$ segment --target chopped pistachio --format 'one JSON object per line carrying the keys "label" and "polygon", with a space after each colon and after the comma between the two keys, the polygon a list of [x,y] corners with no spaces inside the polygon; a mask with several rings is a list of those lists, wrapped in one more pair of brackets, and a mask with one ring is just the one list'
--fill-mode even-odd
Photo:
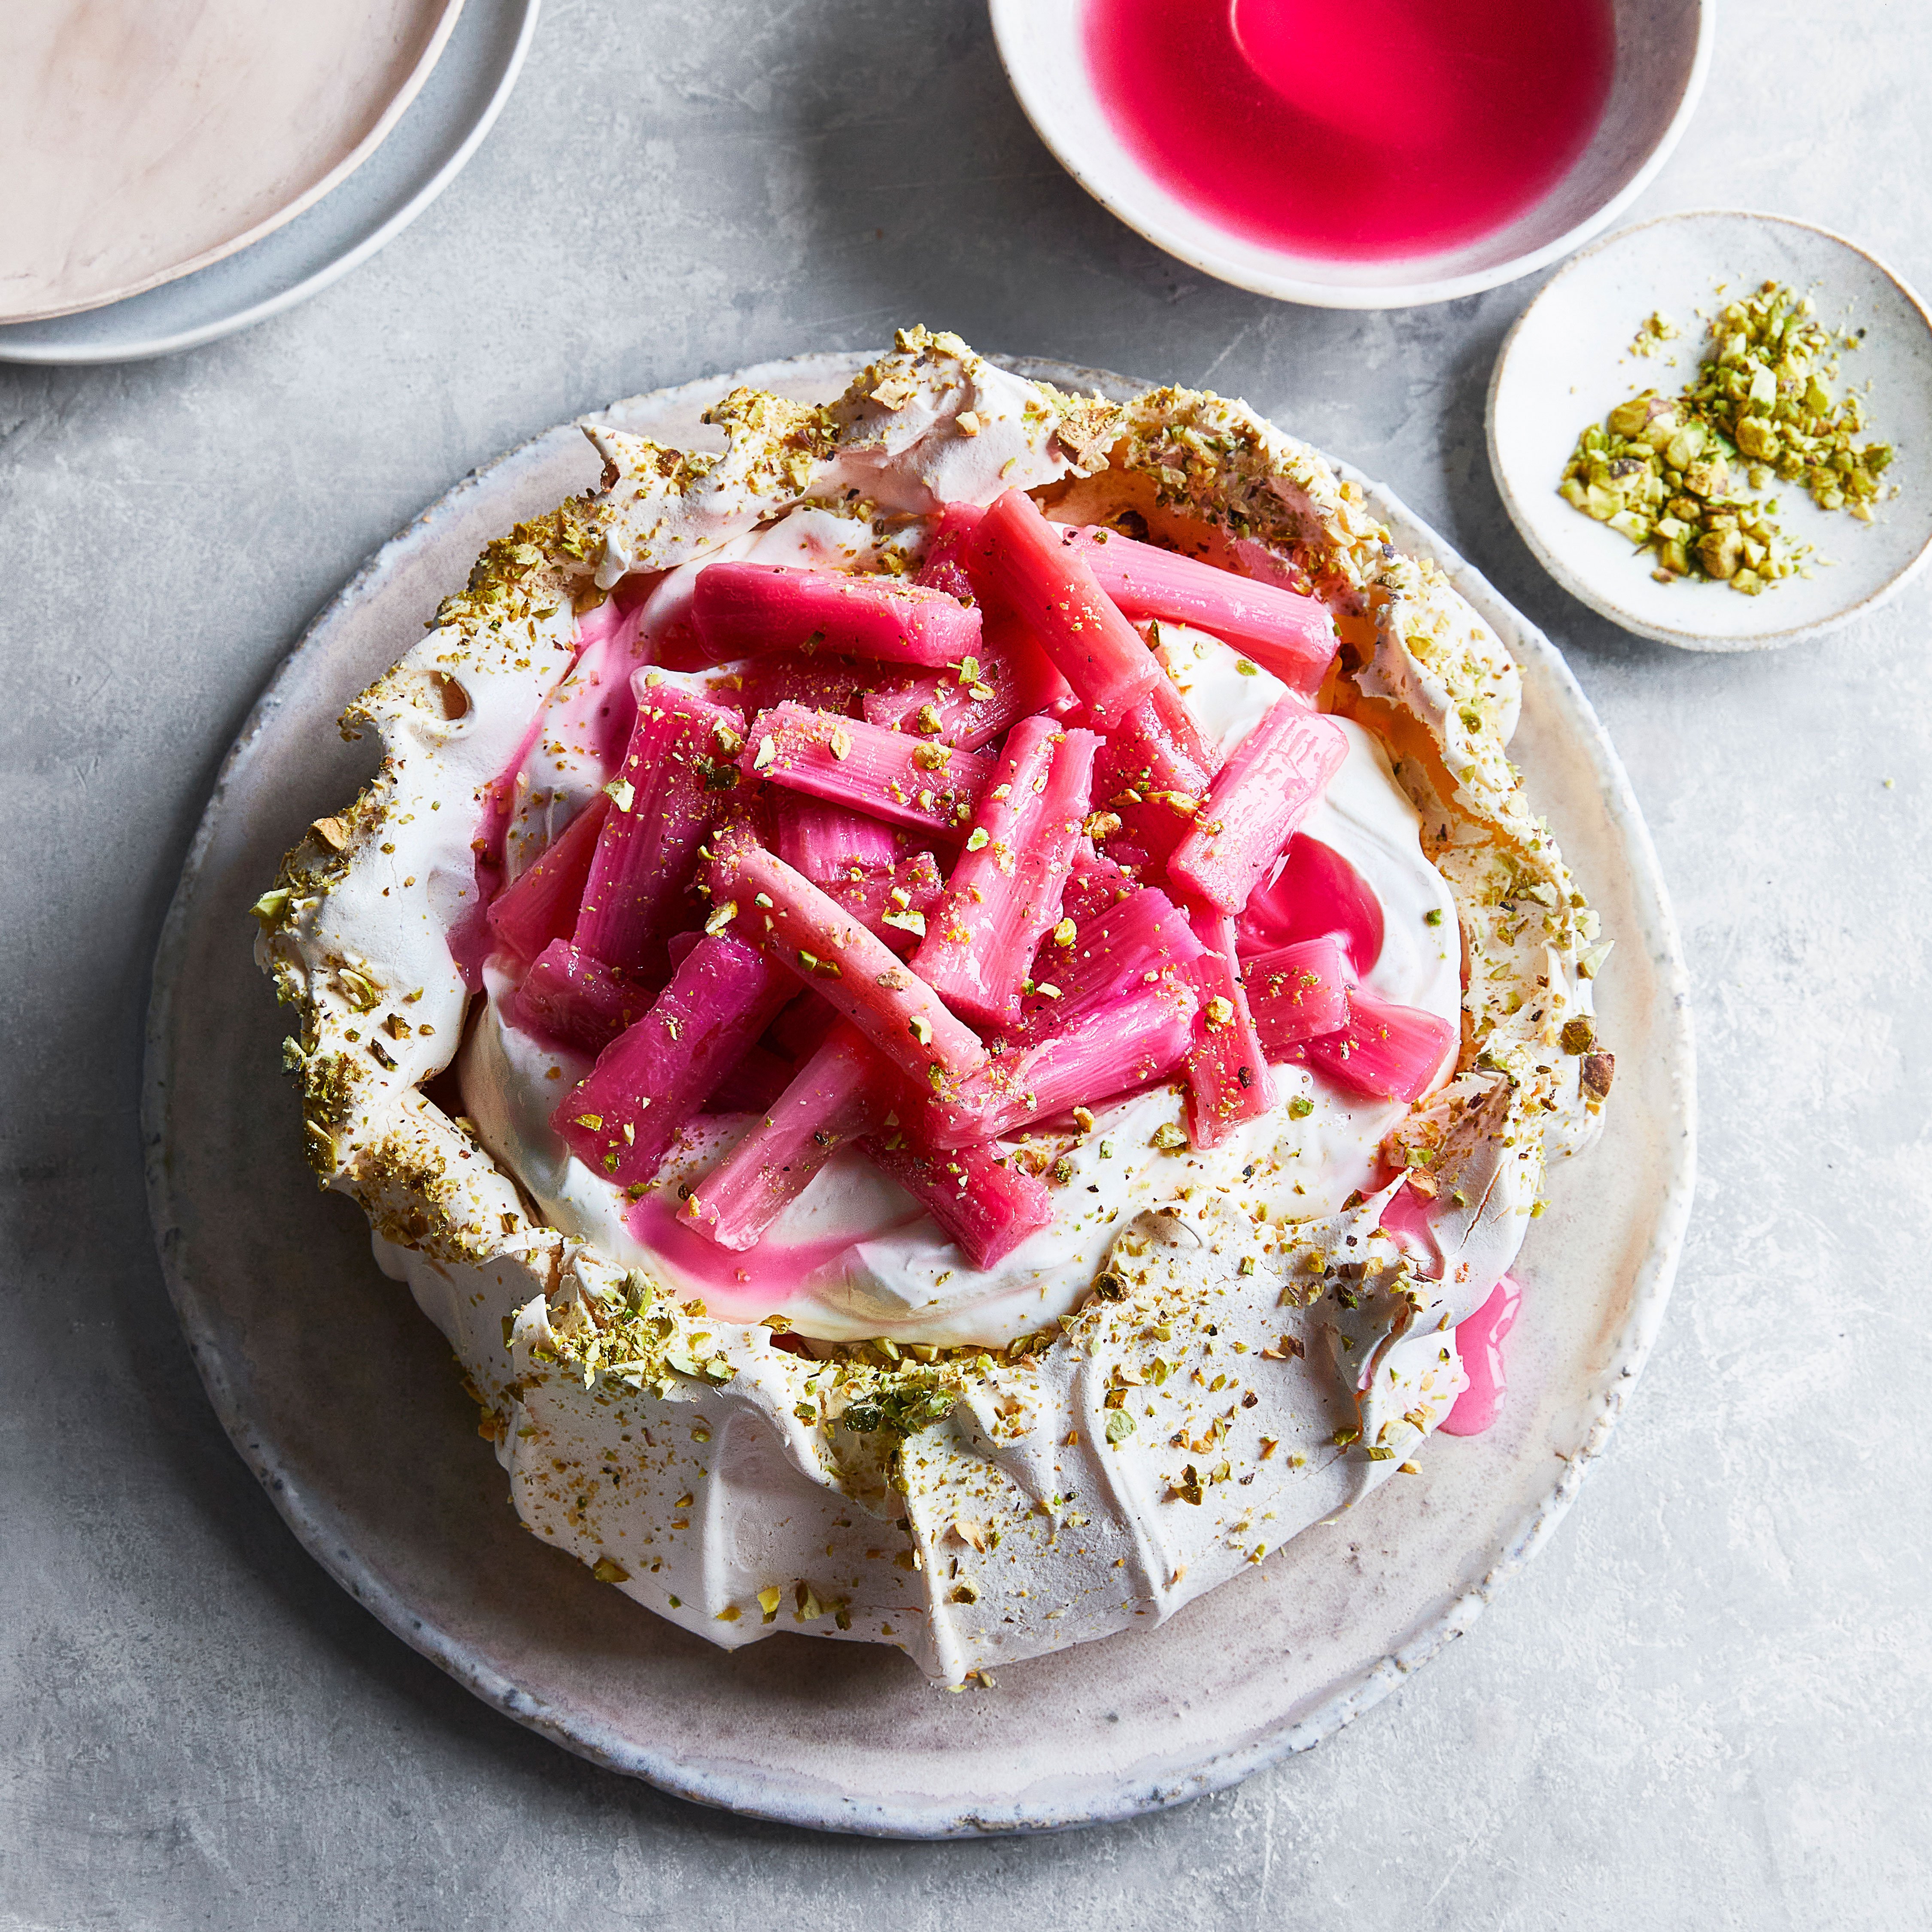
{"label": "chopped pistachio", "polygon": [[[1804,484],[1818,506],[1871,522],[1874,504],[1892,491],[1879,480],[1892,459],[1889,445],[1856,441],[1865,427],[1863,397],[1854,389],[1835,402],[1826,384],[1838,374],[1839,350],[1856,346],[1856,337],[1833,334],[1816,320],[1814,302],[1768,280],[1753,294],[1727,302],[1712,320],[1704,357],[1682,394],[1670,399],[1648,390],[1618,405],[1579,436],[1558,490],[1576,508],[1654,554],[1654,578],[1722,581],[1741,594],[1758,595],[1788,577],[1811,573],[1812,547],[1789,538],[1778,523],[1778,504],[1762,495],[1774,478]],[[1630,346],[1634,354],[1651,355],[1675,330],[1654,314]]]}

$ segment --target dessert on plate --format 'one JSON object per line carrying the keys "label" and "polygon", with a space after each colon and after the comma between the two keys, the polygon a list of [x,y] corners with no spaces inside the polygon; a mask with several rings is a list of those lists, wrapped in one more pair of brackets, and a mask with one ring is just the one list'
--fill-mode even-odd
{"label": "dessert on plate", "polygon": [[727,1647],[785,1629],[896,1645],[941,1682],[1158,1620],[1388,1480],[1413,1474],[1428,1436],[1480,1426],[1514,1260],[1552,1165],[1588,1144],[1611,1085],[1591,998],[1608,946],[1508,757],[1520,681],[1502,644],[1430,561],[1398,554],[1354,485],[1239,402],[1169,387],[1120,404],[1026,380],[916,328],[823,405],[740,388],[708,412],[722,447],[686,453],[592,422],[602,484],[491,543],[423,640],[350,707],[344,728],[380,738],[382,766],[355,803],[312,826],[257,906],[259,959],[300,1020],[285,1048],[316,1172],[367,1210],[378,1258],[449,1337],[526,1525],[650,1610]]}

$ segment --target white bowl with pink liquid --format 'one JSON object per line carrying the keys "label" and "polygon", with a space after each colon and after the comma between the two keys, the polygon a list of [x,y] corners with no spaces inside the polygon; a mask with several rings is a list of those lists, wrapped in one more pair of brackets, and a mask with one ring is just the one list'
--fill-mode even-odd
{"label": "white bowl with pink liquid", "polygon": [[1499,285],[1562,259],[1616,218],[1656,175],[1689,122],[1708,69],[1715,29],[1713,0],[990,0],[994,37],[1015,94],[1041,138],[1083,188],[1166,252],[1217,278],[1278,298],[1331,308],[1392,308],[1453,299]]}

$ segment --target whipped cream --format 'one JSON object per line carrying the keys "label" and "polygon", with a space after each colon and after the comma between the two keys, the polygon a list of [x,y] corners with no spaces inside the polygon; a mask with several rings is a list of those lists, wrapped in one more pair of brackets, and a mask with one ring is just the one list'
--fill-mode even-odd
{"label": "whipped cream", "polygon": [[[1156,1130],[1184,1122],[1178,1090],[1166,1085],[1094,1111],[1094,1126],[1065,1148],[1072,1178],[1054,1190],[1054,1217],[990,1270],[972,1268],[934,1222],[856,1149],[841,1150],[750,1252],[738,1256],[715,1249],[676,1221],[681,1190],[700,1178],[754,1124],[752,1116],[702,1117],[688,1130],[640,1203],[575,1158],[550,1125],[550,1112],[590,1064],[516,1028],[503,1011],[514,986],[500,958],[486,974],[487,1005],[470,1034],[458,1067],[466,1109],[489,1152],[524,1185],[551,1226],[590,1243],[616,1262],[649,1269],[682,1296],[700,1296],[719,1319],[749,1322],[780,1312],[801,1333],[833,1341],[872,1337],[944,1345],[1000,1345],[1066,1315],[1087,1292],[1120,1228],[1198,1188],[1240,1198],[1276,1223],[1330,1215],[1372,1174],[1381,1141],[1408,1107],[1346,1094],[1297,1064],[1274,1070],[1277,1105],[1210,1149],[1155,1152]],[[1372,996],[1455,1021],[1461,995],[1458,929],[1447,885],[1420,851],[1418,813],[1395,782],[1382,745],[1359,725],[1342,719],[1348,756],[1302,828],[1349,860],[1383,906],[1385,942],[1363,986]],[[1207,633],[1164,626],[1162,647],[1206,733],[1231,751],[1285,693],[1285,687]]]}

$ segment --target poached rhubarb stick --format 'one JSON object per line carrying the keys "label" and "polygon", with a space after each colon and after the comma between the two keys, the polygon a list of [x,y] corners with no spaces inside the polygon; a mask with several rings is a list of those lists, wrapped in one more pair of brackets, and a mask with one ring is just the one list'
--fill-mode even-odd
{"label": "poached rhubarb stick", "polygon": [[956,662],[976,650],[981,632],[981,612],[944,590],[884,577],[742,562],[722,562],[708,566],[698,577],[691,609],[694,626],[718,663],[771,650],[821,649],[884,661],[935,668]]}
{"label": "poached rhubarb stick", "polygon": [[1244,980],[1249,1005],[1262,1045],[1274,1062],[1306,1057],[1294,1051],[1308,1041],[1336,1031],[1347,1024],[1350,973],[1345,949],[1338,934],[1297,942],[1249,958],[1244,964]]}
{"label": "poached rhubarb stick", "polygon": [[1251,1013],[1237,956],[1236,922],[1227,914],[1198,908],[1191,909],[1192,929],[1204,950],[1188,970],[1202,1003],[1188,1060],[1187,1131],[1196,1149],[1218,1145],[1243,1120],[1258,1118],[1273,1108],[1275,1096],[1264,1048]]}
{"label": "poached rhubarb stick", "polygon": [[1180,694],[1166,675],[1108,738],[1096,767],[1096,795],[1120,819],[1132,842],[1163,862],[1186,835],[1222,760],[1206,742]]}
{"label": "poached rhubarb stick", "polygon": [[978,551],[993,586],[1041,644],[1086,707],[1092,722],[1103,731],[1114,729],[1164,674],[1145,642],[1096,584],[1084,552],[1067,540],[1071,534],[1049,523],[1024,492],[1010,489],[991,506],[978,526]]}
{"label": "poached rhubarb stick", "polygon": [[1061,728],[1048,718],[1022,719],[1009,733],[992,782],[985,790],[963,850],[949,879],[946,898],[912,960],[913,967],[955,1010],[985,1024],[1016,1018],[1021,987],[1041,938],[1058,920],[1071,857],[1087,813],[1097,738],[1085,730]]}
{"label": "poached rhubarb stick", "polygon": [[1024,1003],[1024,1030],[1030,1036],[1063,1028],[1083,1012],[1192,966],[1205,950],[1184,914],[1156,888],[1140,888],[1104,905],[1079,922],[1064,945],[1057,934],[1040,948],[1034,964],[1034,992]]}
{"label": "poached rhubarb stick", "polygon": [[1432,1084],[1456,1041],[1456,1029],[1449,1022],[1426,1011],[1378,1001],[1354,990],[1347,994],[1348,1020],[1342,1030],[1308,1042],[1304,1050],[1308,1063],[1342,1084],[1368,1096],[1407,1102],[1418,1100]]}
{"label": "poached rhubarb stick", "polygon": [[581,901],[610,801],[600,796],[586,806],[537,860],[492,900],[487,914],[488,924],[499,941],[525,960],[537,958],[554,940],[567,939],[574,930]]}
{"label": "poached rhubarb stick", "polygon": [[681,1131],[792,995],[795,982],[758,950],[727,936],[706,934],[690,950],[647,1012],[602,1052],[592,1071],[555,1108],[551,1124],[579,1160],[599,1174],[640,1190],[652,1180]]}
{"label": "poached rhubarb stick", "polygon": [[779,653],[752,659],[711,681],[711,688],[722,700],[741,706],[748,716],[788,704],[841,716],[854,716],[864,697],[875,690],[894,688],[922,675],[916,668],[866,664],[845,657]]}
{"label": "poached rhubarb stick", "polygon": [[870,1136],[860,1144],[870,1160],[913,1196],[977,1268],[992,1268],[1053,1217],[1049,1190],[1038,1178],[1023,1172],[1001,1150],[986,1142],[946,1148],[924,1144],[902,1129]]}
{"label": "poached rhubarb stick", "polygon": [[1099,853],[1090,838],[1083,836],[1076,846],[1064,908],[1066,914],[1082,923],[1129,896],[1136,888],[1136,881],[1114,861]]}
{"label": "poached rhubarb stick", "polygon": [[844,805],[856,812],[896,824],[960,838],[987,782],[992,761],[973,752],[958,751],[868,723],[785,704],[760,713],[752,725],[741,762],[745,770],[778,785]]}
{"label": "poached rhubarb stick", "polygon": [[718,795],[739,782],[734,759],[742,748],[742,720],[737,712],[662,683],[640,688],[638,717],[617,777],[605,788],[610,802],[596,849],[573,936],[575,945],[611,966],[647,970],[659,964],[664,940],[678,925],[699,849]]}
{"label": "poached rhubarb stick", "polygon": [[1103,528],[1080,528],[1075,536],[1098,585],[1130,620],[1153,618],[1186,624],[1212,634],[1242,650],[1294,688],[1311,693],[1318,686],[1338,646],[1333,617],[1318,599],[1243,578],[1196,559],[1183,556]]}
{"label": "poached rhubarb stick", "polygon": [[890,826],[879,819],[804,794],[784,792],[776,801],[778,856],[814,884],[824,885],[853,869],[892,868],[899,857],[898,843]]}
{"label": "poached rhubarb stick", "polygon": [[982,506],[963,501],[944,505],[938,529],[915,579],[920,584],[941,590],[962,599],[973,598],[985,609],[988,589],[982,572],[975,571],[974,554],[985,511]]}
{"label": "poached rhubarb stick", "polygon": [[1168,859],[1168,874],[1182,889],[1232,916],[1240,914],[1252,890],[1322,793],[1347,754],[1347,738],[1334,719],[1312,711],[1298,698],[1285,698],[1244,740],[1214,782],[1196,824]]}
{"label": "poached rhubarb stick", "polygon": [[712,1171],[695,1185],[680,1214],[696,1232],[727,1250],[741,1251],[754,1246],[790,1202],[796,1198],[842,1145],[878,1127],[888,1111],[894,1079],[885,1064],[849,1022],[841,1020],[811,1059],[770,1106],[766,1114]]}
{"label": "poached rhubarb stick", "polygon": [[738,930],[762,941],[770,956],[838,1010],[920,1094],[946,1100],[986,1064],[986,1050],[973,1030],[950,1012],[939,996],[850,914],[768,850],[745,837],[719,840],[710,878],[714,924],[738,921]]}
{"label": "poached rhubarb stick", "polygon": [[653,995],[628,975],[613,969],[562,938],[551,941],[531,964],[511,1004],[512,1016],[526,1030],[550,1037],[580,1052],[596,1055],[642,1016],[652,1004]]}
{"label": "poached rhubarb stick", "polygon": [[998,1070],[970,1084],[950,1101],[944,1097],[926,1112],[926,1132],[937,1146],[962,1145],[1000,1134],[1082,1104],[1090,1106],[1138,1089],[1172,1072],[1187,1058],[1198,1001],[1192,988],[1173,980],[1143,986],[1112,1004],[1090,1009],[1061,1030],[997,1064]]}
{"label": "poached rhubarb stick", "polygon": [[1019,718],[1046,710],[1071,694],[1066,680],[1022,628],[1010,618],[988,617],[980,651],[943,670],[912,674],[890,688],[867,692],[862,700],[863,715],[871,723],[925,736],[964,749],[974,749],[998,736]]}
{"label": "poached rhubarb stick", "polygon": [[944,895],[944,886],[932,853],[922,850],[891,867],[868,869],[850,868],[844,877],[825,882],[826,892],[900,956],[909,956],[923,938]]}

